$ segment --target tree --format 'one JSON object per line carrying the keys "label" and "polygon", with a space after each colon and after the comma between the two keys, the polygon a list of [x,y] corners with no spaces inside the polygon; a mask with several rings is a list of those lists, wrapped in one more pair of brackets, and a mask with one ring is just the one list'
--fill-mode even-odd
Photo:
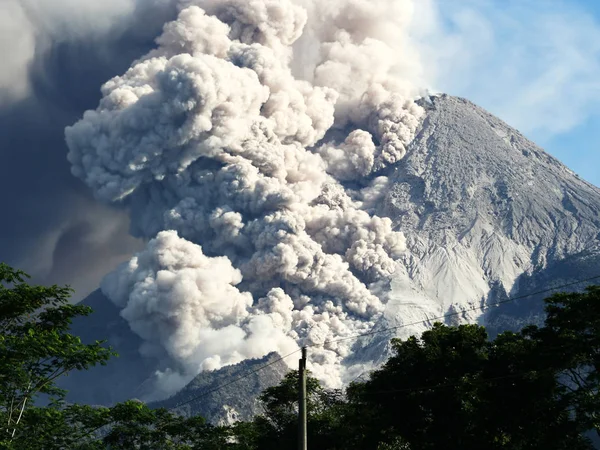
{"label": "tree", "polygon": [[[599,408],[598,369],[600,362],[600,287],[591,287],[584,293],[558,294],[546,300],[547,319],[543,327],[529,327],[518,333],[506,332],[490,341],[484,327],[473,325],[450,327],[438,323],[420,337],[392,341],[393,355],[381,369],[374,372],[366,382],[353,383],[348,389],[346,398],[319,386],[316,380],[308,378],[309,441],[312,449],[387,449],[420,450],[447,449],[532,450],[536,449],[581,450],[594,448],[584,434],[591,429],[598,429]],[[296,441],[297,373],[291,373],[279,385],[267,390],[261,398],[266,412],[251,422],[236,425],[238,440],[244,449],[293,447]]]}
{"label": "tree", "polygon": [[[142,402],[131,400],[109,408],[67,404],[64,400],[65,392],[56,386],[55,380],[73,370],[84,370],[96,364],[105,364],[110,357],[116,355],[100,341],[84,345],[79,338],[70,334],[69,329],[74,317],[90,315],[91,307],[69,304],[71,288],[54,286],[31,286],[25,282],[29,275],[0,263],[0,418],[6,426],[0,442],[0,448],[13,449],[76,449],[81,450],[104,449],[182,449],[202,448],[208,450],[226,448],[231,432],[227,429],[209,426],[202,417],[182,418],[164,409],[151,409]],[[41,395],[47,396],[47,406],[35,406],[35,400]]]}
{"label": "tree", "polygon": [[111,449],[130,449],[185,450],[192,449],[219,450],[227,447],[227,441],[230,435],[227,429],[211,426],[200,416],[187,418],[178,416],[163,408],[153,410],[142,402],[128,401],[110,408],[109,412],[110,422],[110,431],[103,437],[102,442],[109,445]]}
{"label": "tree", "polygon": [[83,405],[66,405],[62,407],[53,407],[29,408],[25,414],[19,428],[18,442],[11,448],[42,449],[48,450],[57,449],[87,450],[98,449],[129,449],[185,450],[199,448],[207,450],[217,450],[227,448],[230,431],[226,428],[214,427],[206,423],[202,416],[187,418],[178,416],[165,409],[152,409],[143,403],[133,399],[108,408]]}
{"label": "tree", "polygon": [[[589,287],[584,293],[558,294],[546,300],[547,318],[543,327],[530,326],[518,333],[506,332],[490,341],[484,328],[473,324],[451,327],[438,323],[419,337],[392,341],[393,356],[365,382],[352,383],[345,393],[321,387],[316,379],[307,377],[308,438],[312,449],[431,450],[435,449],[488,450],[588,450],[593,448],[583,434],[591,429],[600,434],[600,398],[598,369],[600,365],[600,287]],[[113,353],[100,342],[86,345],[68,332],[72,318],[90,313],[90,308],[68,304],[69,287],[28,286],[25,274],[0,263],[0,418],[6,425],[0,448],[99,450],[103,449],[195,449],[264,450],[295,447],[297,438],[298,372],[290,372],[279,385],[268,389],[259,397],[265,412],[252,420],[227,427],[212,427],[200,417],[187,418],[131,400],[109,408],[65,404],[63,391],[57,388],[54,380],[72,370],[84,370],[95,364],[104,364]],[[48,406],[34,406],[37,396],[48,395]]]}
{"label": "tree", "polygon": [[554,367],[558,374],[561,387],[561,398],[568,403],[580,424],[587,429],[595,431],[600,437],[600,379],[599,375],[600,363],[600,286],[590,286],[582,293],[559,293],[545,300],[547,317],[543,328],[531,326],[523,330],[524,334],[540,343],[538,358],[542,360],[544,365]]}
{"label": "tree", "polygon": [[561,367],[555,364],[549,364],[546,356],[548,341],[532,337],[531,330],[526,333],[503,333],[490,342],[483,327],[472,325],[448,327],[439,323],[420,337],[393,341],[393,355],[381,369],[373,373],[368,382],[355,384],[349,388],[350,404],[362,413],[353,425],[359,430],[360,448],[375,448],[382,443],[390,443],[399,438],[406,440],[414,450],[444,449],[509,449],[514,450],[537,449],[586,449],[593,448],[582,435],[586,427],[571,414],[573,404],[564,396],[560,379]]}
{"label": "tree", "polygon": [[[231,448],[238,449],[257,449],[266,450],[270,449],[293,448],[297,445],[298,433],[297,421],[298,401],[298,371],[292,371],[286,375],[280,384],[267,389],[259,398],[264,408],[264,413],[256,417],[249,423],[236,424],[233,428],[236,444]],[[311,448],[322,449],[341,449],[346,448],[344,434],[346,430],[340,422],[344,418],[343,409],[347,406],[341,391],[323,389],[316,378],[307,376],[307,406],[308,440]]]}
{"label": "tree", "polygon": [[57,378],[73,370],[83,370],[97,364],[105,364],[109,357],[114,354],[109,348],[104,347],[102,341],[84,345],[79,338],[67,333],[73,317],[88,315],[92,310],[85,306],[70,304],[68,300],[72,291],[69,287],[49,286],[31,286],[25,282],[28,275],[0,262],[0,418],[5,425],[4,434],[0,440],[4,446],[13,445],[17,448],[25,448],[18,445],[20,425],[29,408],[33,408],[34,401],[41,394],[48,396],[48,402],[53,403],[63,399],[64,392],[56,386],[55,382]]}

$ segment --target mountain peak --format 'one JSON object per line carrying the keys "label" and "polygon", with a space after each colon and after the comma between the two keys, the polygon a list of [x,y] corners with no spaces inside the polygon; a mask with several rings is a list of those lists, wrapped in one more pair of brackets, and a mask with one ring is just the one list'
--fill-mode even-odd
{"label": "mountain peak", "polygon": [[600,222],[600,190],[576,176],[573,172],[515,130],[484,110],[465,99],[442,95],[431,99],[431,104],[423,104],[427,109],[427,116],[420,131],[393,175],[393,188],[385,200],[386,215],[396,218],[398,227],[409,237],[414,234],[437,233],[450,229],[459,240],[470,238],[474,227],[483,227],[487,233],[498,233],[535,252],[532,262],[533,266],[544,265],[549,253],[559,257],[578,252],[597,239]]}
{"label": "mountain peak", "polygon": [[[249,420],[256,414],[260,412],[260,406],[255,399],[266,389],[277,384],[290,370],[287,365],[275,351],[261,358],[249,359],[237,364],[224,367],[218,370],[203,372],[198,375],[183,389],[167,400],[151,404],[154,407],[165,407],[185,416],[201,415],[216,424],[221,423],[229,424],[239,420]],[[224,383],[239,380],[223,389]]]}

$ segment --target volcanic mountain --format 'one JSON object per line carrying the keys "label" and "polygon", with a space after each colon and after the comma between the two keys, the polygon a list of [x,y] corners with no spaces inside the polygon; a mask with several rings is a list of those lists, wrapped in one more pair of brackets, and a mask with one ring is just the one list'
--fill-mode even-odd
{"label": "volcanic mountain", "polygon": [[[372,330],[389,330],[356,340],[343,364],[368,371],[386,359],[390,337],[405,337],[422,332],[436,319],[450,323],[478,322],[488,326],[491,334],[541,320],[541,301],[545,295],[522,296],[538,291],[600,275],[600,189],[588,183],[505,123],[467,100],[446,95],[422,97],[417,103],[425,110],[425,115],[403,159],[370,175],[375,186],[379,177],[386,177],[386,185],[367,207],[373,214],[391,219],[394,230],[401,230],[406,237],[406,249],[399,258],[398,268],[389,281],[386,307]],[[143,343],[120,315],[120,310],[98,290],[83,302],[97,310],[93,315],[74,324],[75,331],[86,341],[105,338],[121,355],[106,366],[71,375],[63,381],[72,401],[106,405],[133,397],[154,401],[162,397],[153,390],[151,378],[156,370],[163,369],[161,360],[151,355],[142,356],[138,350]],[[226,420],[230,415],[243,418],[255,412],[254,407],[241,408],[242,402],[252,405],[259,391],[277,382],[285,370],[278,366],[261,382],[246,382],[242,388],[231,383],[213,402],[227,402],[226,398],[243,399],[235,405],[204,405],[203,410],[213,421]],[[176,397],[187,398],[201,386],[215,387],[246,370],[253,371],[257,364],[255,359],[201,374]],[[523,297],[519,300],[496,307],[490,306],[509,297]],[[569,289],[582,289],[584,282]]]}

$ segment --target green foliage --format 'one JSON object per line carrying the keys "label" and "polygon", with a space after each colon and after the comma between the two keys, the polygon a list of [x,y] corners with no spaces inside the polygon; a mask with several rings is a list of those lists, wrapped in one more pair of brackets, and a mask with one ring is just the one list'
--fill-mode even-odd
{"label": "green foliage", "polygon": [[[580,450],[593,448],[584,433],[597,428],[600,415],[598,399],[598,367],[600,363],[600,288],[592,287],[584,293],[556,295],[546,300],[547,319],[544,328],[530,327],[519,333],[507,332],[490,341],[484,328],[476,325],[449,327],[438,323],[420,337],[392,341],[393,355],[381,369],[374,372],[366,382],[352,383],[345,395],[321,388],[315,380],[309,378],[308,425],[310,448],[327,449],[401,449],[420,450],[447,449],[532,450],[537,449]],[[296,443],[297,373],[291,373],[277,386],[267,390],[261,398],[265,412],[250,423],[236,425],[234,433],[247,449],[290,448]]]}
{"label": "green foliage", "polygon": [[[104,364],[114,353],[101,342],[85,344],[68,332],[74,317],[90,315],[90,307],[69,304],[70,287],[32,286],[26,283],[27,274],[0,263],[0,419],[6,426],[0,439],[0,449],[77,449],[81,450],[104,449],[182,449],[202,448],[208,450],[226,448],[231,430],[209,426],[202,417],[182,418],[164,409],[151,409],[143,403],[131,400],[109,408],[64,404],[64,392],[54,384],[57,378],[73,370],[84,370],[96,364]],[[50,399],[47,407],[35,406],[35,400],[42,393]]]}
{"label": "green foliage", "polygon": [[113,353],[99,342],[88,345],[83,344],[80,339],[68,333],[72,319],[77,316],[88,315],[91,310],[84,306],[72,305],[68,302],[71,292],[70,287],[57,287],[31,286],[25,282],[27,275],[4,264],[0,264],[0,418],[6,426],[4,435],[0,438],[13,443],[22,418],[38,395],[45,394],[55,401],[59,400],[65,394],[54,384],[57,378],[73,370],[84,370],[96,364],[104,364]]}
{"label": "green foliage", "polygon": [[78,449],[82,450],[101,449],[106,448],[97,438],[96,432],[102,428],[110,420],[106,408],[95,408],[88,406],[72,405],[64,407],[53,406],[49,407],[31,407],[27,408],[13,438],[9,441],[5,441],[2,448],[13,449]]}
{"label": "green foliage", "polygon": [[29,408],[25,413],[13,441],[5,444],[2,448],[13,449],[68,449],[81,450],[104,449],[136,449],[185,450],[199,448],[210,450],[215,450],[227,447],[227,440],[231,434],[228,429],[209,426],[202,417],[182,418],[164,409],[151,409],[146,405],[138,401],[131,400],[109,408],[74,405],[59,407]]}
{"label": "green foliage", "polygon": [[367,382],[353,384],[348,391],[349,405],[355,412],[346,422],[357,429],[358,448],[375,448],[382,443],[392,444],[398,438],[405,440],[413,450],[442,448],[449,449],[593,449],[583,434],[592,429],[598,430],[600,407],[598,392],[598,372],[600,349],[600,287],[591,287],[585,293],[559,294],[546,300],[547,319],[544,328],[530,327],[519,333],[506,332],[490,342],[483,327],[472,325],[449,327],[438,324],[418,338],[393,341],[394,354],[382,368],[374,373]]}
{"label": "green foliage", "polygon": [[165,409],[151,409],[143,403],[129,400],[110,409],[110,431],[102,440],[112,448],[127,449],[173,449],[180,450],[198,448],[210,450],[224,448],[229,433],[225,430],[208,425],[203,418],[199,417],[184,418],[176,415]]}
{"label": "green foliage", "polygon": [[[590,287],[584,293],[558,294],[546,300],[547,319],[543,327],[529,327],[518,333],[507,332],[490,341],[484,328],[476,325],[449,327],[438,323],[419,337],[392,341],[393,356],[365,382],[353,382],[346,392],[324,389],[312,376],[307,379],[308,441],[312,449],[445,450],[585,450],[593,448],[583,433],[593,430],[600,434],[600,398],[598,369],[600,365],[600,287]],[[99,342],[87,346],[68,332],[72,318],[89,314],[89,308],[68,304],[69,287],[28,286],[25,274],[0,263],[0,418],[6,425],[0,449],[165,449],[172,450],[195,449],[264,450],[296,447],[297,436],[298,372],[290,372],[278,386],[267,389],[259,399],[264,412],[249,422],[242,422],[226,427],[212,427],[200,417],[184,418],[164,409],[152,409],[140,402],[131,400],[109,408],[64,404],[63,393],[53,381],[72,370],[84,370],[95,364],[104,364],[112,353]],[[53,400],[47,407],[34,406],[35,398],[43,393]]]}
{"label": "green foliage", "polygon": [[544,365],[552,367],[560,374],[560,396],[563,402],[567,403],[575,414],[577,422],[600,435],[600,380],[598,372],[600,365],[600,286],[591,286],[581,293],[563,293],[555,295],[546,300],[547,319],[543,328],[531,327],[522,330],[524,334],[542,343],[537,356]]}
{"label": "green foliage", "polygon": [[420,338],[394,342],[395,354],[382,369],[374,373],[367,383],[352,386],[349,393],[352,403],[360,404],[367,418],[361,425],[365,430],[362,448],[374,448],[377,442],[390,442],[399,437],[406,439],[413,449],[481,449],[590,448],[581,436],[584,429],[569,413],[569,405],[558,396],[560,385],[556,371],[542,366],[536,358],[538,344],[521,335],[507,333],[492,341],[487,340],[483,328],[469,325],[452,328],[438,324]]}
{"label": "green foliage", "polygon": [[[289,372],[279,385],[266,389],[259,399],[262,404],[264,412],[249,423],[236,424],[233,428],[234,443],[231,448],[238,449],[259,449],[263,450],[287,448],[293,448],[297,445],[298,427],[297,417],[298,403],[298,371]],[[307,376],[307,408],[308,438],[311,448],[344,448],[342,434],[346,432],[341,422],[346,405],[343,393],[339,391],[323,389],[315,378]]]}

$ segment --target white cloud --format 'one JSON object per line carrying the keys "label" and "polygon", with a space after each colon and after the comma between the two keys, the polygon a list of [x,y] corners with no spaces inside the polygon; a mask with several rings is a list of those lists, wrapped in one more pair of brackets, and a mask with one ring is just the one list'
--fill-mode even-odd
{"label": "white cloud", "polygon": [[20,97],[26,94],[28,90],[27,77],[27,68],[34,55],[35,45],[35,38],[31,30],[31,25],[21,5],[16,1],[9,0],[0,3],[0,57],[3,63],[3,67],[0,71],[0,103],[6,98],[11,99]]}
{"label": "white cloud", "polygon": [[0,102],[17,100],[29,94],[28,72],[35,55],[41,53],[53,42],[92,38],[106,32],[117,23],[120,18],[128,17],[135,9],[135,0],[2,0],[0,4],[0,59],[2,63],[0,74]]}
{"label": "white cloud", "polygon": [[581,5],[563,0],[540,0],[518,1],[476,0],[449,1],[439,0],[433,4],[425,2],[420,19],[421,25],[417,34],[427,72],[433,75],[436,90],[464,96],[485,107],[525,133],[534,136],[549,136],[567,132],[596,113],[600,97],[600,25]]}

